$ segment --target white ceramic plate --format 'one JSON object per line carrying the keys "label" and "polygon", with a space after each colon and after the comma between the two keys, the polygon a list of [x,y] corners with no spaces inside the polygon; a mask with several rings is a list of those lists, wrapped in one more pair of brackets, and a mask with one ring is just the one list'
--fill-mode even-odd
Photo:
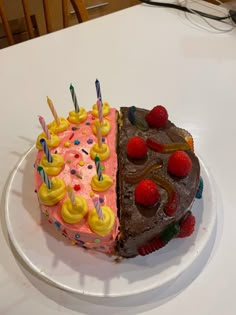
{"label": "white ceramic plate", "polygon": [[204,182],[204,199],[194,201],[193,212],[197,219],[196,231],[190,238],[172,240],[166,247],[148,256],[124,260],[120,263],[115,263],[113,259],[103,254],[86,250],[73,246],[48,223],[46,217],[41,216],[36,195],[34,191],[33,166],[36,151],[33,147],[23,158],[12,175],[7,192],[6,213],[6,222],[9,235],[11,240],[19,254],[32,270],[46,280],[61,288],[72,292],[94,296],[123,296],[140,293],[145,291],[163,286],[175,279],[188,268],[201,253],[210,238],[216,220],[216,208],[212,181],[203,163],[201,163],[201,172]]}

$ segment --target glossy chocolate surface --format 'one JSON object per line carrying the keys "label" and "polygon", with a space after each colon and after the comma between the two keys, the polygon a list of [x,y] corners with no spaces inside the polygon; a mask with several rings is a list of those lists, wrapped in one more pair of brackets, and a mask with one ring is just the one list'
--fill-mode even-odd
{"label": "glossy chocolate surface", "polygon": [[[135,125],[131,124],[128,118],[128,112],[129,108],[123,107],[121,110],[121,124],[118,137],[119,171],[118,178],[119,187],[118,196],[120,227],[120,232],[117,238],[117,251],[120,256],[127,257],[133,257],[138,255],[137,249],[156,237],[170,224],[175,221],[179,221],[183,216],[191,207],[199,184],[200,168],[198,159],[191,149],[186,151],[192,161],[192,168],[190,174],[184,178],[178,178],[170,175],[167,170],[167,163],[171,153],[159,153],[149,148],[146,159],[137,161],[129,159],[126,152],[126,147],[130,138],[134,136],[140,136],[145,140],[151,137],[162,143],[186,143],[185,139],[181,136],[178,128],[168,120],[167,126],[162,129],[150,128],[146,131],[139,130]],[[135,203],[134,192],[137,183],[130,183],[127,178],[134,176],[141,172],[147,167],[156,163],[162,163],[162,167],[147,173],[142,179],[152,179],[152,175],[158,175],[171,184],[176,191],[179,197],[179,201],[176,213],[171,217],[166,215],[164,210],[168,201],[168,194],[166,190],[158,186],[161,197],[157,204],[151,208],[145,208]],[[137,108],[136,113],[140,116],[145,117],[149,111]]]}

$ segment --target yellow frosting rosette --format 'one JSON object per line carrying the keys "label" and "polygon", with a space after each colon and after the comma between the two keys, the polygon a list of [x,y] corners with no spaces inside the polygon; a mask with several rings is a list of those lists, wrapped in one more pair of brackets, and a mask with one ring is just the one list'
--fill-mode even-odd
{"label": "yellow frosting rosette", "polygon": [[71,123],[79,125],[81,123],[87,119],[87,114],[86,110],[82,107],[81,106],[79,112],[77,112],[74,110],[69,112],[69,116],[68,119]]}
{"label": "yellow frosting rosette", "polygon": [[99,181],[98,176],[96,175],[93,176],[91,182],[91,186],[92,190],[93,190],[97,192],[102,192],[107,190],[112,186],[113,182],[112,178],[109,176],[105,174],[102,174],[103,179]]}
{"label": "yellow frosting rosette", "polygon": [[86,199],[80,196],[76,196],[75,199],[76,203],[74,205],[71,201],[70,198],[66,199],[62,206],[61,213],[63,219],[66,223],[73,224],[80,222],[87,213],[88,211],[88,207]]}
{"label": "yellow frosting rosette", "polygon": [[103,120],[103,124],[102,122],[101,124],[97,118],[93,123],[92,126],[92,130],[95,135],[97,135],[97,131],[96,126],[99,126],[101,130],[101,135],[103,136],[107,136],[111,129],[111,125],[109,121],[106,119]]}
{"label": "yellow frosting rosette", "polygon": [[48,126],[49,130],[56,134],[61,132],[66,131],[69,125],[69,123],[67,119],[60,117],[59,118],[59,123],[60,121],[59,126],[55,120],[51,123]]}
{"label": "yellow frosting rosette", "polygon": [[[110,111],[110,107],[108,103],[107,102],[103,102],[102,111],[103,116],[107,116],[108,115]],[[94,104],[92,108],[92,115],[96,117],[98,117],[98,111],[97,104]]]}
{"label": "yellow frosting rosette", "polygon": [[51,176],[55,176],[59,174],[64,166],[65,163],[64,160],[63,156],[59,154],[52,154],[52,156],[53,162],[48,162],[46,155],[44,155],[41,159],[39,164],[43,167],[46,173]]}
{"label": "yellow frosting rosette", "polygon": [[107,144],[102,143],[100,147],[98,143],[95,143],[92,147],[90,151],[90,157],[94,160],[96,156],[97,155],[100,159],[101,160],[105,160],[109,158],[110,154],[110,150]]}
{"label": "yellow frosting rosette", "polygon": [[98,235],[103,236],[104,236],[110,233],[113,228],[115,221],[115,217],[114,213],[109,206],[103,206],[101,207],[103,214],[103,219],[100,219],[95,208],[91,210],[90,214],[89,212],[88,222],[89,226],[92,231]]}
{"label": "yellow frosting rosette", "polygon": [[42,138],[45,139],[49,148],[53,148],[57,147],[60,143],[61,140],[60,139],[56,134],[51,133],[51,139],[47,139],[46,135],[44,132],[40,134],[37,138],[36,144],[36,148],[39,150],[42,150],[43,149],[41,144],[40,141]]}
{"label": "yellow frosting rosette", "polygon": [[63,199],[66,193],[66,186],[64,181],[60,178],[51,178],[52,187],[50,190],[45,183],[44,184],[43,182],[38,191],[38,197],[41,203],[48,206],[52,206],[56,204],[61,200]]}

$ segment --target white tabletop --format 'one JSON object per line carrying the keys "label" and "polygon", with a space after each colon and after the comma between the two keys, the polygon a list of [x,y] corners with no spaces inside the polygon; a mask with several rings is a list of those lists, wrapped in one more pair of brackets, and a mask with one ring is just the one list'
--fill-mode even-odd
{"label": "white tabletop", "polygon": [[[0,74],[1,138],[0,161],[1,168],[0,185],[2,198],[1,203],[0,254],[0,315],[41,314],[47,315],[60,314],[152,314],[230,315],[235,313],[236,303],[234,286],[236,278],[235,229],[236,216],[234,196],[235,160],[235,139],[236,131],[235,116],[236,30],[223,33],[210,32],[193,25],[184,14],[171,9],[155,8],[142,5],[132,8],[5,49],[0,51]],[[189,130],[194,135],[196,152],[204,161],[215,180],[218,218],[215,232],[207,247],[191,268],[169,287],[161,292],[152,291],[141,295],[122,299],[103,299],[78,296],[62,291],[46,283],[30,271],[21,261],[8,241],[4,218],[6,184],[13,170],[24,154],[34,143],[40,129],[37,119],[39,113],[48,121],[52,118],[45,100],[47,95],[51,97],[57,110],[62,116],[66,116],[71,107],[71,98],[68,84],[73,83],[77,91],[79,103],[89,108],[96,98],[94,82],[97,77],[101,81],[103,98],[116,107],[133,105],[150,108],[157,104],[162,104],[167,107],[170,119],[180,126]]]}

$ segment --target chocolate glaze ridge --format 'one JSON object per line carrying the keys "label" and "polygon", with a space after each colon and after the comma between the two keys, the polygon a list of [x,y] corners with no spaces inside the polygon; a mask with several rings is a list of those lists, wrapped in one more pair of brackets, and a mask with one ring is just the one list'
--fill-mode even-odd
{"label": "chocolate glaze ridge", "polygon": [[[161,153],[148,149],[147,158],[137,163],[127,157],[126,148],[129,139],[134,136],[140,136],[145,140],[151,137],[162,143],[187,143],[177,132],[177,128],[172,122],[168,121],[167,126],[162,129],[149,128],[149,130],[145,131],[140,130],[130,123],[128,116],[128,112],[129,108],[122,107],[120,111],[121,115],[121,122],[118,137],[119,166],[118,181],[119,186],[118,199],[119,209],[120,231],[117,237],[117,251],[120,256],[129,258],[138,255],[137,251],[139,247],[144,245],[152,239],[160,234],[167,226],[176,221],[179,221],[191,207],[199,184],[200,168],[198,159],[194,153],[190,150],[186,151],[192,161],[192,168],[190,174],[184,178],[178,178],[170,175],[167,171],[167,163],[171,153]],[[168,180],[173,185],[179,196],[179,204],[175,215],[172,217],[167,216],[164,211],[168,198],[167,191],[158,186],[161,197],[159,201],[155,206],[150,209],[146,209],[135,203],[134,196],[134,191],[137,184],[128,183],[125,179],[126,176],[131,176],[140,172],[151,163],[155,163],[155,161],[162,161],[163,165],[160,169],[151,171],[142,179],[150,178],[154,174],[161,176]],[[136,112],[144,117],[148,114],[148,110],[136,108]]]}

